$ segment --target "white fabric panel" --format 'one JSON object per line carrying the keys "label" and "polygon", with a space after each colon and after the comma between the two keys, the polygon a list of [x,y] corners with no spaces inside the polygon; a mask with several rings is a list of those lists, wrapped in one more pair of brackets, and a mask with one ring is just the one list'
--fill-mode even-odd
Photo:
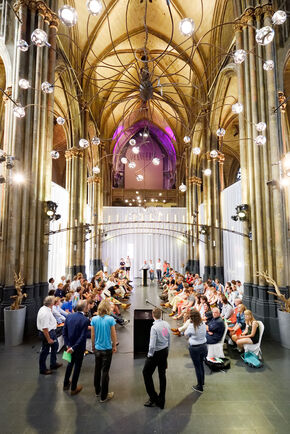
{"label": "white fabric panel", "polygon": [[[65,275],[66,257],[66,245],[67,233],[68,232],[64,231],[59,233],[53,234],[49,236],[49,243],[48,266],[48,279],[53,276],[56,284],[58,284],[62,275]],[[50,230],[53,231],[68,227],[67,226],[68,216],[69,196],[67,190],[55,183],[52,183],[51,188],[51,200],[58,204],[57,213],[61,215],[60,219],[54,222],[54,221],[50,223]]]}
{"label": "white fabric panel", "polygon": [[[187,256],[187,238],[183,235],[186,230],[186,225],[180,224],[186,222],[186,208],[166,208],[150,207],[145,209],[140,207],[104,207],[103,212],[103,216],[104,228],[106,236],[103,237],[102,252],[102,259],[103,263],[108,263],[109,272],[119,267],[121,257],[125,258],[129,255],[131,260],[133,272],[132,277],[141,277],[141,273],[140,268],[142,267],[144,260],[153,260],[154,268],[158,258],[168,261],[173,268],[179,270],[182,263],[186,264]],[[122,222],[130,222],[123,224],[116,224]],[[149,223],[154,221],[159,223]]]}
{"label": "white fabric panel", "polygon": [[[230,281],[233,279],[237,279],[244,283],[244,238],[240,235],[224,231],[223,232],[224,260],[224,273],[225,281]],[[236,206],[242,204],[242,200],[241,181],[239,181],[224,190],[221,195],[222,223],[222,227],[228,229],[244,233],[245,231],[245,225],[243,222],[231,220],[231,216],[236,215]]]}
{"label": "white fabric panel", "polygon": [[[199,245],[200,267],[200,275],[202,278],[204,274],[205,260],[205,249],[204,236],[200,234],[199,235],[199,240],[200,238]],[[199,207],[199,224],[205,224],[205,215],[204,204],[201,204]],[[198,230],[199,232],[200,230],[200,225]]]}

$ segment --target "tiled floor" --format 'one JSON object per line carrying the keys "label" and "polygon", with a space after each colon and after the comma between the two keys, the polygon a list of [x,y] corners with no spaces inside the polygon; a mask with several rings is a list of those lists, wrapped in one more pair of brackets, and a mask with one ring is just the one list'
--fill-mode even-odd
{"label": "tiled floor", "polygon": [[[115,391],[115,399],[101,405],[94,396],[93,381],[94,358],[91,354],[85,358],[79,383],[85,387],[79,395],[72,397],[62,390],[64,367],[59,369],[54,375],[46,377],[38,375],[38,352],[40,346],[38,340],[8,350],[1,343],[0,350],[0,434],[65,433],[159,433],[262,433],[290,433],[290,352],[271,341],[263,340],[264,367],[258,370],[247,368],[236,353],[230,352],[232,366],[229,371],[210,374],[207,370],[205,392],[201,396],[191,390],[191,385],[195,383],[194,371],[184,339],[173,336],[169,359],[166,409],[143,407],[146,396],[142,375],[143,359],[133,359],[132,350],[132,322],[125,328],[118,328],[118,338],[120,342],[118,353],[114,356],[110,373],[110,390]],[[154,303],[159,303],[158,291],[155,286],[144,288],[136,286],[132,301],[131,311],[125,314],[127,318],[133,315],[133,309],[146,307],[145,299],[149,299]]]}

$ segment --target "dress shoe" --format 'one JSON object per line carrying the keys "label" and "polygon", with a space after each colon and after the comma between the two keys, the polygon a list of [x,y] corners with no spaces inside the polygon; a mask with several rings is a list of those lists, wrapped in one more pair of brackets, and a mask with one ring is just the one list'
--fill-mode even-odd
{"label": "dress shoe", "polygon": [[52,370],[55,370],[59,368],[64,364],[61,363],[56,363],[56,365],[52,366],[51,367]]}
{"label": "dress shoe", "polygon": [[174,332],[178,332],[178,328],[171,328],[171,331]]}
{"label": "dress shoe", "polygon": [[177,330],[177,332],[172,333],[177,336],[181,336],[181,332]]}
{"label": "dress shoe", "polygon": [[149,399],[149,400],[144,403],[144,406],[147,407],[156,407],[157,405],[157,404]]}
{"label": "dress shoe", "polygon": [[84,388],[81,386],[76,386],[78,387],[74,390],[71,390],[71,394],[72,396],[76,395],[81,392],[81,390]]}
{"label": "dress shoe", "polygon": [[169,317],[171,317],[175,315],[175,312],[171,312],[169,315]]}
{"label": "dress shoe", "polygon": [[197,386],[192,386],[192,389],[197,392],[202,393],[203,393],[203,387],[200,385],[195,385]]}
{"label": "dress shoe", "polygon": [[114,397],[114,392],[110,392],[106,395],[108,396],[103,400],[101,398],[100,403],[103,403],[110,400]]}
{"label": "dress shoe", "polygon": [[66,391],[70,389],[71,384],[70,380],[68,384],[63,386],[63,390]]}
{"label": "dress shoe", "polygon": [[48,370],[48,369],[44,371],[40,371],[40,374],[43,375],[51,375],[52,374],[52,370]]}

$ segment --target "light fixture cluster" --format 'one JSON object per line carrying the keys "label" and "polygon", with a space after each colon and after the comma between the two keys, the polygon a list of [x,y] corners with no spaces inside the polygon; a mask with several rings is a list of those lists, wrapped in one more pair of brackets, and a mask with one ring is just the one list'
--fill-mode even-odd
{"label": "light fixture cluster", "polygon": [[4,183],[8,182],[9,185],[12,181],[15,184],[22,184],[25,182],[25,178],[23,174],[20,172],[13,173],[13,175],[9,172],[14,168],[15,164],[15,158],[11,155],[7,155],[4,151],[0,149],[0,164],[4,165],[6,170],[6,174],[7,180],[3,174],[0,175],[0,184],[4,184]]}
{"label": "light fixture cluster", "polygon": [[50,221],[55,221],[60,219],[61,217],[61,215],[56,213],[57,208],[58,206],[55,202],[51,201],[47,201],[46,204],[46,214],[48,217]]}
{"label": "light fixture cluster", "polygon": [[247,204],[243,204],[239,205],[235,208],[236,212],[236,214],[232,216],[231,217],[232,220],[237,221],[245,221],[248,219],[248,215],[249,207]]}

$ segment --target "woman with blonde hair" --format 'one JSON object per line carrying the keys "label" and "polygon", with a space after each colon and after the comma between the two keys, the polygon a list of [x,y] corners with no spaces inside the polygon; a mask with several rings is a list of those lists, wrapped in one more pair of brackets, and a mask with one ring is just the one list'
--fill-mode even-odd
{"label": "woman with blonde hair", "polygon": [[245,318],[246,327],[244,331],[241,335],[236,341],[237,346],[240,353],[243,349],[244,344],[254,344],[258,343],[259,339],[259,324],[255,319],[251,311],[249,310],[245,310],[244,314]]}

